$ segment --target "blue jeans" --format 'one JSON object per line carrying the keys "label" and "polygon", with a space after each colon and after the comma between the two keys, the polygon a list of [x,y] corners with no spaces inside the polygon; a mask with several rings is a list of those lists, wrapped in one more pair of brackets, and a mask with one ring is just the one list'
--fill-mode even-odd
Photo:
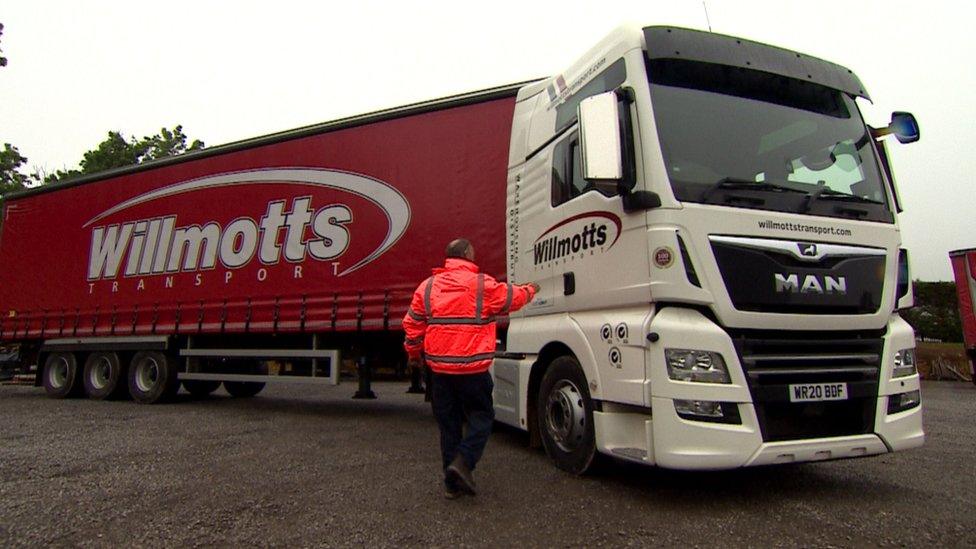
{"label": "blue jeans", "polygon": [[490,435],[494,419],[494,413],[492,396],[493,382],[488,372],[474,374],[447,374],[433,373],[431,377],[432,393],[432,409],[439,427],[443,468],[446,468],[459,453],[472,471],[481,457]]}

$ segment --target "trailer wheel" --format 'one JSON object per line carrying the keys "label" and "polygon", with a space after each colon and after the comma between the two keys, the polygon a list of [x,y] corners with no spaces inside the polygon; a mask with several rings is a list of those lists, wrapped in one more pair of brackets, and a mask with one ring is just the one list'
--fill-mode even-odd
{"label": "trailer wheel", "polygon": [[546,452],[560,469],[580,476],[592,467],[596,456],[596,451],[593,418],[593,407],[586,380],[577,360],[569,355],[555,358],[548,368],[541,383],[537,404],[538,429]]}
{"label": "trailer wheel", "polygon": [[56,352],[50,354],[45,361],[43,373],[43,384],[46,392],[49,397],[58,399],[79,396],[82,390],[82,375],[79,369],[76,356],[70,352]]}
{"label": "trailer wheel", "polygon": [[265,386],[265,382],[238,382],[224,381],[224,387],[231,396],[239,398],[244,398],[253,397],[263,390]]}
{"label": "trailer wheel", "polygon": [[83,374],[84,390],[90,398],[100,400],[120,398],[125,395],[126,386],[125,377],[122,365],[117,353],[113,352],[95,352],[90,355],[85,363]]}
{"label": "trailer wheel", "polygon": [[220,381],[208,380],[182,380],[183,388],[193,396],[199,398],[206,397],[220,387],[221,383]]}
{"label": "trailer wheel", "polygon": [[170,400],[177,392],[179,388],[179,381],[177,377],[178,369],[176,362],[163,353],[155,351],[136,352],[131,362],[128,373],[128,383],[129,391],[135,401],[142,404],[154,404]]}

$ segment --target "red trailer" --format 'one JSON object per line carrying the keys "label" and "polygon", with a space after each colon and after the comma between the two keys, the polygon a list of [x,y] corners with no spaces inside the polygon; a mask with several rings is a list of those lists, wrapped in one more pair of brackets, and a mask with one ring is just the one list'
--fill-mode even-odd
{"label": "red trailer", "polygon": [[976,248],[956,250],[949,253],[956,284],[960,316],[963,328],[964,342],[969,360],[972,379],[976,384]]}
{"label": "red trailer", "polygon": [[[206,393],[228,379],[241,395],[257,390],[275,374],[336,379],[338,351],[357,360],[390,364],[401,361],[400,324],[413,290],[441,261],[447,241],[464,236],[476,244],[482,269],[497,276],[505,274],[506,167],[515,96],[518,84],[313,126],[23,192],[4,199],[0,244],[0,341],[19,343],[26,361],[32,354],[47,373],[38,376],[54,397],[78,393],[86,383],[105,387],[87,387],[90,396],[121,394],[118,372],[131,362],[130,388],[137,400],[155,401],[176,392],[175,377],[154,393],[157,378],[169,376],[170,362],[187,359],[178,376],[191,391]],[[287,361],[283,368],[267,371],[270,359]]]}

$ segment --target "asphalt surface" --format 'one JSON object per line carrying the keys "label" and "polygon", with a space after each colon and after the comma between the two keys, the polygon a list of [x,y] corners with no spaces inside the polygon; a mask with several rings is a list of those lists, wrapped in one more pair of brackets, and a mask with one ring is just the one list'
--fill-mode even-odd
{"label": "asphalt surface", "polygon": [[350,400],[355,387],[271,386],[254,399],[231,399],[222,390],[201,401],[182,393],[177,403],[153,407],[123,402],[48,399],[41,388],[0,385],[0,546],[348,546],[660,546],[976,546],[976,386],[967,383],[923,382],[927,444],[919,449],[873,458],[710,473],[684,473],[619,463],[597,476],[577,478],[555,470],[541,450],[527,449],[524,433],[498,428],[476,473],[480,495],[448,502],[441,494],[436,426],[420,396],[405,394],[405,383],[375,383],[379,401]]}

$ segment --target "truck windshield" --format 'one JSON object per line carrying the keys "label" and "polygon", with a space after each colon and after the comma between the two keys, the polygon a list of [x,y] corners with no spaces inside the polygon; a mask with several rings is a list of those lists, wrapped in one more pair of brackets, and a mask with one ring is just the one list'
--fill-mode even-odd
{"label": "truck windshield", "polygon": [[841,92],[813,83],[740,68],[680,60],[649,60],[652,102],[664,159],[675,195],[679,201],[717,204],[816,215],[893,222],[892,216],[869,136],[853,98]]}

